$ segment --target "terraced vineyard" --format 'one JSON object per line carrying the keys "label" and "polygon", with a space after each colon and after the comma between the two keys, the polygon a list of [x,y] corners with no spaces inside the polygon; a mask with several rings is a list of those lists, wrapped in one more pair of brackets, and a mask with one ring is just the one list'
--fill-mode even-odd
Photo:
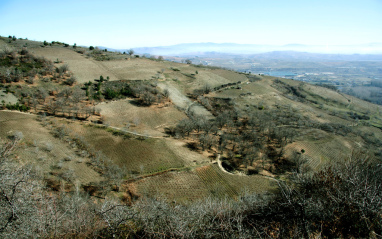
{"label": "terraced vineyard", "polygon": [[232,175],[224,172],[219,168],[217,164],[213,164],[206,166],[202,167],[195,170],[196,173],[203,182],[207,188],[208,188],[212,195],[222,198],[227,196],[235,198],[246,191],[259,193],[264,192],[267,190],[271,190],[273,186],[271,180],[262,176],[257,175],[249,176]]}
{"label": "terraced vineyard", "polygon": [[349,151],[346,151],[347,148],[344,143],[343,139],[335,138],[325,138],[327,139],[315,142],[304,141],[302,142],[297,142],[290,147],[293,147],[298,144],[298,148],[304,149],[305,151],[304,155],[305,155],[308,161],[309,166],[313,169],[318,169],[323,163],[331,161],[335,162],[345,158],[349,155]]}
{"label": "terraced vineyard", "polygon": [[147,195],[165,198],[170,201],[185,202],[196,201],[211,195],[207,187],[204,186],[203,181],[202,182],[196,173],[190,172],[183,171],[179,172],[169,172],[156,176],[150,177],[140,180],[135,183],[138,193],[143,195]]}
{"label": "terraced vineyard", "polygon": [[214,165],[210,165],[206,166],[196,169],[196,172],[199,177],[205,185],[208,188],[212,195],[222,198],[226,196],[228,196],[234,198],[238,195],[238,191],[234,188],[230,186],[225,177],[220,172],[219,174],[219,169],[215,163]]}
{"label": "terraced vineyard", "polygon": [[165,143],[164,139],[144,139],[126,138],[122,136],[113,135],[113,132],[109,132],[107,129],[92,127],[86,127],[76,124],[69,124],[68,127],[72,130],[83,136],[86,142],[87,142],[95,149],[102,151],[104,155],[111,159],[114,163],[130,172],[134,174],[149,174],[165,170],[171,168],[182,168],[184,164],[183,160],[176,155]]}
{"label": "terraced vineyard", "polygon": [[232,175],[221,171],[217,164],[209,165],[197,168],[193,171],[177,171],[167,172],[162,174],[144,178],[132,183],[137,190],[138,195],[159,197],[171,201],[182,202],[186,203],[192,201],[197,201],[206,197],[231,198],[235,199],[240,195],[246,192],[253,192],[262,193],[273,189],[272,180],[259,175],[249,176]]}

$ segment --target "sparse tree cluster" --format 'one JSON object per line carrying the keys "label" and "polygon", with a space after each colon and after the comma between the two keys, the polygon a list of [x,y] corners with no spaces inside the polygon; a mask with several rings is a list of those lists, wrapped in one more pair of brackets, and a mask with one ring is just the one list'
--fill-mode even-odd
{"label": "sparse tree cluster", "polygon": [[0,54],[0,66],[4,67],[0,72],[0,81],[3,83],[19,82],[23,80],[27,80],[32,79],[39,75],[45,76],[51,74],[54,67],[51,61],[49,61],[41,57],[36,57],[28,52],[25,48],[19,51],[4,49]]}
{"label": "sparse tree cluster", "polygon": [[143,81],[132,81],[128,82],[124,81],[115,81],[111,82],[106,82],[103,87],[104,88],[103,93],[104,98],[109,100],[121,98],[126,97],[131,97],[136,98],[139,104],[145,106],[149,106],[155,104],[164,102],[168,97],[168,93],[166,97],[166,92],[162,93],[158,90],[156,86],[151,83]]}
{"label": "sparse tree cluster", "polygon": [[208,150],[222,155],[224,160],[237,170],[242,165],[253,167],[255,161],[260,162],[266,160],[268,165],[266,169],[275,173],[293,167],[294,164],[287,160],[284,155],[284,147],[289,143],[293,142],[298,132],[298,128],[310,124],[308,119],[303,117],[293,110],[280,110],[258,111],[246,116],[240,115],[239,111],[232,110],[225,111],[216,116],[215,120],[210,121],[202,117],[193,116],[180,122],[171,132],[179,137],[184,137],[197,142],[196,147],[203,151]]}
{"label": "sparse tree cluster", "polygon": [[[99,115],[94,108],[86,106],[83,101],[86,100],[84,90],[75,86],[77,80],[70,71],[68,65],[65,64],[55,67],[52,62],[42,58],[35,57],[25,49],[18,51],[5,50],[0,57],[1,64],[7,68],[4,75],[0,71],[0,77],[6,85],[5,86],[6,91],[12,93],[20,99],[16,104],[6,104],[3,102],[2,107],[13,110],[27,111],[31,109],[36,113],[44,112],[50,115],[61,116],[63,117],[85,119],[92,115]],[[23,80],[32,86],[29,87],[21,87],[11,83]],[[51,82],[52,84],[34,86],[35,79],[39,79],[39,83],[44,82]],[[68,86],[55,87],[56,83]]]}

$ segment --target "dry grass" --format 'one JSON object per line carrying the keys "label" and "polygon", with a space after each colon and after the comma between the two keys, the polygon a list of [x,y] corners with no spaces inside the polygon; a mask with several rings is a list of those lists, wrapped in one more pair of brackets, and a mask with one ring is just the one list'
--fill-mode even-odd
{"label": "dry grass", "polygon": [[342,94],[326,88],[318,86],[304,84],[304,85],[303,89],[313,93],[314,94],[319,95],[319,96],[329,100],[334,100],[340,103],[340,104],[347,105],[349,104],[348,98],[347,98]]}
{"label": "dry grass", "polygon": [[125,138],[121,136],[116,136],[107,130],[105,129],[94,127],[84,127],[78,124],[72,124],[68,126],[80,135],[95,149],[100,151],[109,158],[116,164],[121,167],[136,174],[148,174],[172,168],[180,168],[184,166],[184,161],[180,158],[168,147],[164,141],[166,139],[146,139],[142,140],[133,138]]}
{"label": "dry grass", "polygon": [[100,110],[101,115],[105,117],[105,123],[117,127],[126,127],[126,125],[130,125],[128,130],[135,131],[139,133],[146,133],[152,136],[162,136],[164,131],[164,127],[175,125],[179,121],[187,117],[186,115],[171,105],[167,107],[157,107],[156,105],[148,107],[143,107],[132,104],[130,98],[125,100],[122,100],[98,104],[96,108]]}
{"label": "dry grass", "polygon": [[234,175],[226,173],[221,170],[217,164],[210,165],[198,168],[195,171],[200,178],[211,193],[213,195],[222,198],[226,197],[230,197],[234,198],[243,193],[248,192],[264,193],[265,192],[273,189],[272,180],[266,177],[258,175],[247,176],[245,175]]}
{"label": "dry grass", "polygon": [[191,166],[204,165],[209,164],[211,160],[207,156],[195,151],[191,151],[187,148],[186,143],[180,140],[175,139],[171,138],[166,138],[165,142],[168,148],[171,148],[174,153],[180,158],[183,160],[186,166]]}
{"label": "dry grass", "polygon": [[189,113],[192,112],[200,116],[205,117],[210,119],[213,118],[212,114],[205,108],[202,106],[193,102],[179,90],[179,86],[178,88],[173,82],[160,82],[157,86],[163,90],[167,89],[169,93],[169,97],[174,104],[185,112]]}
{"label": "dry grass", "polygon": [[323,134],[319,140],[313,141],[298,141],[288,145],[286,148],[286,155],[287,157],[291,155],[292,151],[296,151],[300,152],[303,148],[305,150],[304,157],[308,158],[308,163],[312,169],[317,169],[321,166],[327,162],[338,162],[344,159],[348,158],[352,151],[356,149],[361,146],[355,143],[354,139],[350,139],[340,136],[333,136],[328,134],[324,132],[320,132]]}
{"label": "dry grass", "polygon": [[[76,121],[66,126],[85,138],[92,148],[101,151],[116,164],[135,174],[145,175],[173,168],[181,169],[196,167],[195,171],[167,172],[160,175],[149,177],[134,183],[139,194],[159,195],[171,200],[181,201],[196,200],[212,195],[219,197],[236,197],[245,190],[260,193],[273,189],[272,180],[259,175],[249,176],[232,175],[221,171],[216,164],[210,164],[210,160],[207,156],[187,149],[184,142],[171,138],[139,139],[113,135],[112,131],[95,127],[87,127]],[[111,80],[151,80],[163,90],[168,88],[172,102],[186,111],[191,107],[200,115],[210,117],[211,113],[202,107],[196,105],[185,95],[208,85],[212,87],[234,82],[242,81],[241,89],[227,89],[209,94],[209,97],[235,98],[236,107],[246,109],[247,105],[256,107],[261,104],[267,109],[277,105],[290,106],[314,121],[342,123],[346,125],[354,123],[328,114],[328,112],[309,102],[299,102],[287,96],[272,86],[275,77],[264,76],[261,81],[246,83],[247,79],[245,75],[225,70],[203,68],[180,63],[154,61],[147,59],[114,60],[101,62],[90,59],[67,48],[59,47],[47,47],[45,48],[32,48],[31,52],[54,61],[58,59],[69,65],[70,69],[81,83],[98,79],[100,75],[109,76]],[[77,180],[84,184],[98,181],[103,178],[86,164],[87,159],[76,156],[76,152],[66,144],[52,136],[49,130],[41,126],[32,115],[10,112],[0,112],[0,135],[3,139],[12,131],[22,131],[25,138],[18,152],[20,157],[41,167],[41,172],[52,172],[51,167],[69,156],[74,159],[61,163],[61,168],[54,173],[72,169]],[[162,137],[164,127],[174,125],[180,120],[186,118],[186,114],[171,106],[160,108],[156,106],[140,107],[131,103],[130,99],[97,104],[108,125],[122,128],[129,124],[128,130],[153,136]],[[287,146],[287,155],[293,150],[304,150],[312,167],[317,168],[326,161],[338,160],[346,157],[361,139],[357,138],[351,139],[322,132],[322,138],[315,140],[311,139],[309,134],[299,137],[298,141]],[[370,112],[373,122],[382,123],[381,107],[320,87],[306,84],[302,87],[315,99],[314,95],[321,96],[320,103],[328,99],[329,103],[324,107],[345,112],[351,109],[362,112]],[[299,86],[301,82],[283,79],[285,83],[294,86]],[[372,132],[373,128],[363,127],[362,130]],[[382,135],[378,130],[377,137]],[[53,147],[48,150],[48,144]],[[0,40],[0,44],[7,45]]]}
{"label": "dry grass", "polygon": [[[40,122],[36,121],[36,117],[37,116],[18,112],[14,112],[0,111],[0,137],[5,138],[13,132],[19,131],[23,133],[24,137],[16,153],[24,163],[30,163],[35,165],[44,174],[55,171],[57,173],[69,170],[73,171],[74,173],[75,180],[83,184],[94,182],[101,180],[99,174],[89,167],[86,163],[88,159],[77,156],[74,150],[68,146],[68,144],[52,136],[52,135],[48,129],[42,126]],[[52,166],[60,164],[61,169],[53,171]],[[65,161],[64,158],[71,158],[71,161]]]}
{"label": "dry grass", "polygon": [[119,78],[106,68],[99,62],[89,59],[82,55],[70,49],[60,47],[49,47],[45,48],[36,48],[31,50],[31,52],[38,56],[42,56],[54,62],[58,59],[59,61],[63,61],[63,64],[67,64],[69,66],[69,70],[73,72],[79,83],[84,83],[95,79],[99,79],[100,75],[103,75],[104,77],[109,76],[111,80],[119,80]]}
{"label": "dry grass", "polygon": [[143,59],[137,58],[139,59],[122,60],[118,60],[108,61],[96,62],[99,64],[105,69],[109,70],[109,71],[114,73],[119,79],[128,80],[141,80],[148,79],[146,80],[153,79],[151,78],[159,73],[157,72],[162,70],[160,69],[166,68],[167,63],[163,63],[147,59]]}
{"label": "dry grass", "polygon": [[7,93],[3,90],[0,90],[0,102],[4,101],[6,105],[7,104],[9,103],[14,104],[16,104],[18,101],[17,97],[15,96],[11,93]]}
{"label": "dry grass", "polygon": [[227,79],[232,79],[231,83],[232,82],[236,82],[239,81],[243,82],[247,81],[247,77],[243,74],[240,74],[236,72],[232,71],[225,70],[221,69],[215,69],[210,71],[214,72],[213,73]]}
{"label": "dry grass", "polygon": [[0,50],[2,50],[7,47],[9,47],[9,46],[4,40],[0,39]]}
{"label": "dry grass", "polygon": [[216,164],[213,164],[197,168],[193,171],[169,172],[160,175],[147,178],[136,182],[139,194],[150,196],[161,197],[170,201],[185,202],[196,201],[204,198],[208,196],[213,197],[223,198],[227,197],[234,198],[244,193],[249,192],[263,193],[270,190],[274,189],[271,179],[259,175],[247,176],[233,175],[222,172]]}

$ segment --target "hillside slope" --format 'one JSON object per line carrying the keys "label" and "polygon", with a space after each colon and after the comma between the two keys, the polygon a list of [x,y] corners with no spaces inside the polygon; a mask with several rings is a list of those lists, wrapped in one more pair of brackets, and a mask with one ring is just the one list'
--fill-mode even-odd
{"label": "hillside slope", "polygon": [[[285,178],[291,172],[303,170],[317,170],[328,162],[339,161],[351,156],[352,152],[361,151],[373,157],[380,157],[382,117],[382,107],[321,87],[281,78],[245,74],[213,67],[177,63],[82,48],[67,47],[57,43],[45,45],[20,39],[14,43],[0,42],[15,50],[3,53],[1,71],[4,91],[18,97],[19,105],[2,103],[3,108],[22,110],[41,115],[39,124],[34,115],[27,115],[11,112],[1,111],[1,138],[12,137],[12,132],[20,131],[25,135],[25,141],[20,156],[42,167],[49,185],[56,190],[61,181],[67,183],[68,190],[72,190],[76,181],[93,196],[104,197],[109,194],[119,197],[127,193],[130,199],[143,195],[164,194],[170,199],[183,201],[194,200],[213,195],[220,197],[227,195],[234,198],[247,188],[257,193],[271,191],[273,178]],[[15,72],[21,67],[26,70],[10,78],[5,77],[7,71]],[[41,64],[29,65],[24,60],[37,59]],[[220,158],[223,170],[216,166]],[[192,193],[181,187],[195,189]]]}

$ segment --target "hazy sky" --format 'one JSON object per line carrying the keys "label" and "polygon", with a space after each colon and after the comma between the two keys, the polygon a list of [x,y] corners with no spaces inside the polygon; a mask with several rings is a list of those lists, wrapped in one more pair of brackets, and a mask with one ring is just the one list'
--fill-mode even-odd
{"label": "hazy sky", "polygon": [[269,44],[278,45],[295,43],[306,44],[335,45],[343,45],[382,42],[382,0],[202,0],[192,0],[188,1],[176,0],[111,0],[107,1],[87,0],[46,1],[40,0],[0,0],[0,35],[4,36],[13,35],[31,40],[48,41],[57,40],[71,44],[76,43],[80,45],[106,46],[112,48],[124,48],[148,46],[162,46],[183,43],[211,42],[222,43]]}

